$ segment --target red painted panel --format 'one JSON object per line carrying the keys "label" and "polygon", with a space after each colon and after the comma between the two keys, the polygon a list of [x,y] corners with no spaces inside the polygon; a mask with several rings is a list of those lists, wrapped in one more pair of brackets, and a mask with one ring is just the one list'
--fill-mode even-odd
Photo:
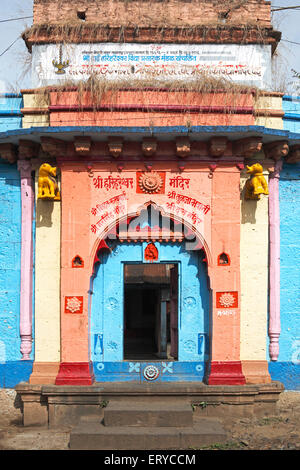
{"label": "red painted panel", "polygon": [[61,363],[57,377],[55,383],[57,385],[91,385],[94,381],[94,376],[93,372],[92,363],[81,363],[75,362],[73,363]]}
{"label": "red painted panel", "polygon": [[65,313],[70,314],[82,314],[83,312],[83,296],[66,296],[65,299]]}
{"label": "red painted panel", "polygon": [[241,361],[229,362],[211,362],[210,367],[210,373],[208,379],[208,385],[244,385],[246,382],[245,378],[242,372],[242,366]]}
{"label": "red painted panel", "polygon": [[228,292],[217,292],[216,295],[216,302],[217,308],[238,308],[238,292],[232,292],[226,291]]}

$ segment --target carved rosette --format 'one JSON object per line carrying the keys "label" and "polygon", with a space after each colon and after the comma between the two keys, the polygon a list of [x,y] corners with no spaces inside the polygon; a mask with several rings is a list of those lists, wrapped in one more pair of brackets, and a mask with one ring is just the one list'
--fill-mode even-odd
{"label": "carved rosette", "polygon": [[138,184],[141,190],[145,193],[151,194],[156,193],[158,193],[161,189],[163,184],[163,180],[161,176],[156,172],[151,172],[147,173],[143,173],[139,178]]}
{"label": "carved rosette", "polygon": [[220,292],[218,293],[217,294],[217,308],[223,308],[227,309],[237,308],[238,306],[238,293],[236,292]]}
{"label": "carved rosette", "polygon": [[145,367],[143,374],[146,380],[151,381],[155,380],[158,378],[159,374],[159,370],[156,366],[152,365],[149,365]]}
{"label": "carved rosette", "polygon": [[78,313],[82,313],[83,311],[83,297],[81,296],[67,296],[65,299],[65,313],[73,313],[71,314]]}

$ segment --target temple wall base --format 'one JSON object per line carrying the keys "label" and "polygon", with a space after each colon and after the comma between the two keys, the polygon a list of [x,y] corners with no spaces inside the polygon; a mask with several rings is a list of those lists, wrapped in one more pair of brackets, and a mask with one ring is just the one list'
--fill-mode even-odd
{"label": "temple wall base", "polygon": [[210,386],[202,383],[168,384],[145,384],[145,385],[130,383],[125,384],[97,383],[91,386],[77,386],[33,385],[26,383],[18,384],[16,390],[23,403],[23,420],[24,426],[36,425],[53,427],[60,426],[72,426],[78,423],[82,416],[92,416],[101,419],[103,410],[110,400],[117,401],[125,401],[129,403],[163,402],[167,404],[184,400],[190,403],[195,412],[207,416],[227,417],[234,416],[240,417],[251,416],[267,416],[276,413],[276,405],[280,395],[284,389],[283,385],[279,382],[272,382],[268,384],[261,384],[237,386]]}

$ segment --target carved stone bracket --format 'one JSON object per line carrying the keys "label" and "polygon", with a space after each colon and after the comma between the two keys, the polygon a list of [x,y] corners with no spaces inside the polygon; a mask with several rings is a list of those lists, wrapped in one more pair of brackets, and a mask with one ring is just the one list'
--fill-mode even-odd
{"label": "carved stone bracket", "polygon": [[19,146],[18,150],[19,158],[24,159],[31,159],[37,157],[39,153],[39,144],[35,142],[21,139],[20,141],[19,139]]}
{"label": "carved stone bracket", "polygon": [[143,155],[147,157],[151,156],[155,154],[157,150],[157,143],[156,139],[152,138],[144,138],[142,144],[142,149]]}
{"label": "carved stone bracket", "polygon": [[254,154],[259,152],[262,148],[262,138],[260,137],[250,137],[242,139],[241,139],[233,143],[233,149],[234,153],[242,157],[247,158],[252,158]]}
{"label": "carved stone bracket", "polygon": [[80,154],[85,155],[89,153],[91,149],[91,144],[92,142],[91,137],[87,136],[76,136],[74,139],[74,148],[76,153]]}
{"label": "carved stone bracket", "polygon": [[9,143],[5,143],[7,144],[0,144],[0,155],[2,159],[6,160],[10,163],[15,163],[17,159],[17,152],[16,148],[13,144]]}
{"label": "carved stone bracket", "polygon": [[187,137],[179,137],[177,138],[176,139],[176,152],[178,157],[184,158],[190,155],[191,147],[190,139]]}
{"label": "carved stone bracket", "polygon": [[297,145],[290,147],[290,150],[288,154],[285,159],[285,162],[292,164],[299,162],[300,162],[300,145]]}
{"label": "carved stone bracket", "polygon": [[50,137],[41,136],[41,146],[43,151],[54,157],[58,157],[62,155],[65,155],[67,150],[67,142],[63,141],[62,140]]}
{"label": "carved stone bracket", "polygon": [[122,154],[123,148],[123,138],[119,137],[109,137],[108,142],[109,154],[115,158],[117,158]]}
{"label": "carved stone bracket", "polygon": [[282,158],[287,156],[289,152],[289,146],[287,141],[276,141],[278,142],[273,142],[268,144],[264,144],[264,151],[266,158],[271,159],[278,161]]}
{"label": "carved stone bracket", "polygon": [[215,158],[217,158],[222,157],[225,152],[227,145],[228,139],[225,137],[214,137],[210,140],[209,147],[209,154]]}

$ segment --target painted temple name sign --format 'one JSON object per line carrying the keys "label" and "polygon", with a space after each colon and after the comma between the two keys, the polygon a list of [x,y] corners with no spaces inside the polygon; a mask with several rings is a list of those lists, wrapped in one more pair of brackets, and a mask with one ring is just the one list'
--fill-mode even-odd
{"label": "painted temple name sign", "polygon": [[[167,176],[154,172],[146,172],[141,175],[148,179],[149,188],[143,177],[145,188],[140,182],[141,172],[131,173],[129,177],[116,174],[97,175],[92,178],[92,186],[94,189],[94,203],[90,211],[92,217],[90,229],[92,233],[98,236],[102,232],[122,219],[128,214],[136,213],[140,213],[143,203],[149,202],[149,198],[167,214],[176,216],[176,220],[187,221],[193,227],[202,226],[205,217],[210,212],[210,205],[200,201],[193,196],[190,190],[191,178],[179,175],[175,176]],[[144,225],[147,220],[142,220],[142,216],[139,216],[139,224]],[[157,186],[151,186],[152,180],[157,182]],[[181,193],[174,190],[180,189]],[[105,197],[107,195],[111,196],[109,198]]]}
{"label": "painted temple name sign", "polygon": [[109,43],[94,44],[38,45],[33,46],[33,60],[34,80],[33,87],[41,86],[68,79],[76,80],[87,79],[91,74],[108,79],[152,78],[165,79],[173,78],[180,79],[196,78],[204,72],[216,77],[227,77],[231,80],[267,88],[271,85],[271,45],[233,45],[153,44]]}

